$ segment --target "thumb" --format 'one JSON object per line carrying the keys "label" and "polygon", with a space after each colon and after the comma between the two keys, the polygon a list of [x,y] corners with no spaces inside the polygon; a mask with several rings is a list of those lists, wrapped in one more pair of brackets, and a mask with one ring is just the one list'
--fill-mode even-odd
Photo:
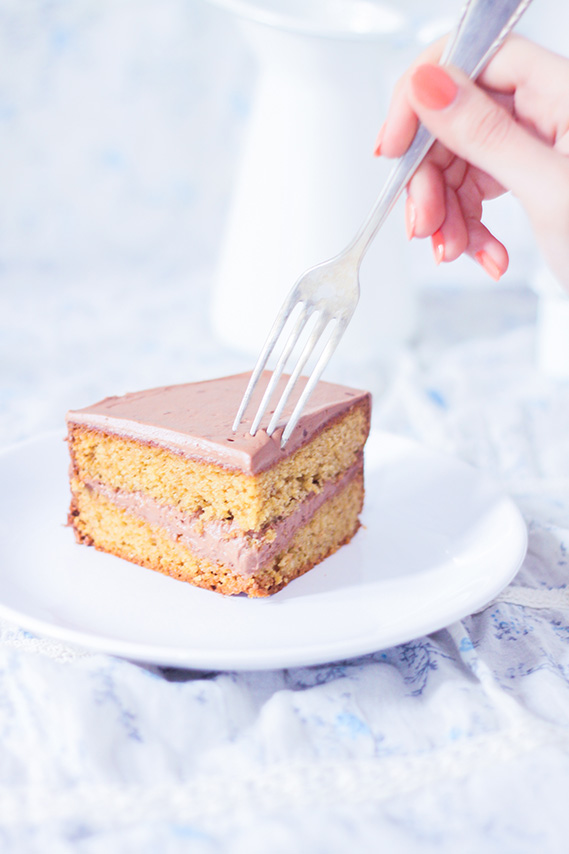
{"label": "thumb", "polygon": [[508,190],[513,192],[530,212],[534,213],[539,200],[551,199],[550,192],[559,191],[559,168],[567,169],[563,157],[528,132],[498,103],[457,68],[425,64],[417,67],[410,79],[410,95],[411,105],[424,125],[452,152],[487,173]]}

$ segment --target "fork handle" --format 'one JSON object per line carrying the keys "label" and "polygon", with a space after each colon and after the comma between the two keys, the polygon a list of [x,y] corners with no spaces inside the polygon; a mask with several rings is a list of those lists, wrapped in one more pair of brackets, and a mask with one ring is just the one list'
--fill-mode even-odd
{"label": "fork handle", "polygon": [[[441,64],[451,64],[460,69],[474,79],[500,47],[532,0],[466,0],[458,23],[441,58]],[[388,176],[386,183],[369,214],[345,252],[356,258],[358,265],[379,229],[393,208],[403,190],[434,143],[434,138],[423,124],[419,124],[415,137],[406,152],[397,162]]]}

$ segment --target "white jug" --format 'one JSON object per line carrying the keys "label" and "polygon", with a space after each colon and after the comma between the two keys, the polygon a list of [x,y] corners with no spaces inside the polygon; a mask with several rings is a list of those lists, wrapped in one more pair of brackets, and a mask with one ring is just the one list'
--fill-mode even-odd
{"label": "white jug", "polygon": [[[283,299],[303,270],[336,254],[350,241],[378,194],[390,165],[373,157],[375,139],[384,118],[394,82],[417,51],[417,27],[404,15],[405,3],[390,7],[367,0],[242,2],[219,0],[220,5],[237,12],[245,35],[257,58],[259,73],[249,125],[215,283],[212,312],[214,332],[226,345],[257,356]],[[400,201],[363,260],[360,273],[361,301],[334,358],[348,363],[375,360],[390,362],[415,331],[416,307]],[[424,37],[435,35],[434,24]],[[440,20],[441,32],[449,22]]]}

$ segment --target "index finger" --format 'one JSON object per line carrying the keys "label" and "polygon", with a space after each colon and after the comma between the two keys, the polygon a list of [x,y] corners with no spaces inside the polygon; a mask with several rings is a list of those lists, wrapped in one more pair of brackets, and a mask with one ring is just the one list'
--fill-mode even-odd
{"label": "index finger", "polygon": [[416,114],[411,107],[407,95],[409,80],[416,68],[423,63],[438,63],[448,37],[445,37],[430,45],[418,56],[399,79],[395,85],[388,111],[382,130],[381,147],[378,153],[389,158],[399,157],[407,150],[415,135],[419,123]]}
{"label": "index finger", "polygon": [[[567,123],[566,108],[567,92],[569,85],[569,65],[566,58],[559,56],[519,35],[511,35],[485,67],[477,79],[479,85],[492,92],[507,95],[519,94],[516,100],[516,112],[520,120],[536,124],[545,138],[554,139],[559,128]],[[380,154],[390,157],[399,157],[407,150],[417,130],[418,121],[407,96],[409,81],[416,67],[424,63],[439,63],[448,36],[430,45],[415,59],[396,84],[383,129]]]}

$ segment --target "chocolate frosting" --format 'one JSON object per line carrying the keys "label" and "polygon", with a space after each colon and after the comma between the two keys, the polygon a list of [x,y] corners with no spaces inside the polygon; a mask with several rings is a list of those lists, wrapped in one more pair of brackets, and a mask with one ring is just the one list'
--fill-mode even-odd
{"label": "chocolate frosting", "polygon": [[[83,425],[124,437],[138,439],[162,446],[191,458],[252,474],[265,470],[292,453],[307,442],[324,427],[363,399],[370,399],[369,392],[321,381],[317,385],[309,399],[303,413],[284,450],[279,447],[284,427],[306,382],[306,378],[301,378],[284,411],[278,426],[270,438],[265,430],[272,413],[271,409],[266,413],[261,426],[254,437],[248,433],[270,375],[267,370],[259,383],[238,431],[233,434],[232,425],[250,376],[246,373],[193,383],[161,387],[105,399],[91,406],[67,413],[67,423]],[[275,405],[284,389],[288,377],[282,376],[270,404]]]}

